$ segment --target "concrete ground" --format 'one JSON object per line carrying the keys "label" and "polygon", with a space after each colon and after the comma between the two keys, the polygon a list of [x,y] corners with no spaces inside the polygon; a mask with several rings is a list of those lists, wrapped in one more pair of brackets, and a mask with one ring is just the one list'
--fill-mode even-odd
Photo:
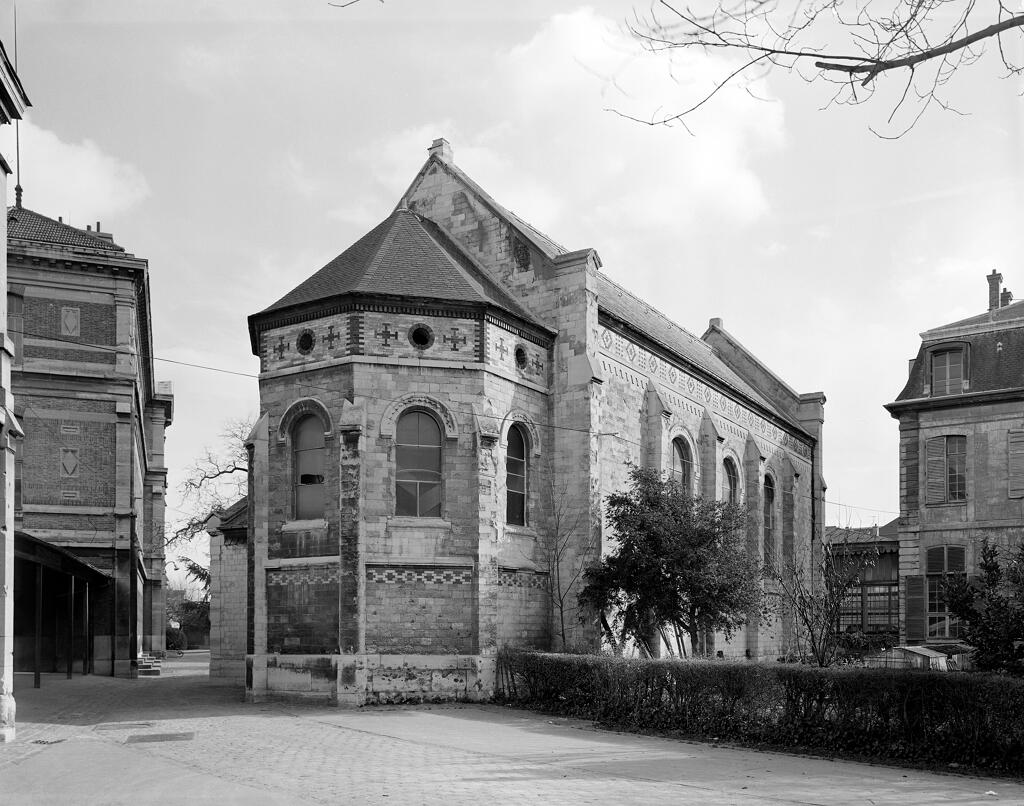
{"label": "concrete ground", "polygon": [[1024,803],[1024,786],[1012,782],[815,759],[599,731],[585,723],[494,706],[419,706],[345,710],[305,705],[243,703],[241,690],[207,678],[208,652],[192,653],[166,660],[163,677],[131,681],[100,677],[43,676],[42,689],[32,689],[32,675],[17,675],[18,737],[13,744],[0,745],[0,804],[340,804],[606,804],[925,804]]}

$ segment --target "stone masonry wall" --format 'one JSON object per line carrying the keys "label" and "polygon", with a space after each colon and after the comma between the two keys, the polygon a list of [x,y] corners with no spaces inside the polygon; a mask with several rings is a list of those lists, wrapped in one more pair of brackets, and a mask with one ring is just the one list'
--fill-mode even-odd
{"label": "stone masonry wall", "polygon": [[242,685],[245,675],[246,633],[246,580],[247,548],[245,542],[225,542],[223,534],[213,533],[210,539],[210,559],[211,581],[210,614],[211,627],[210,634],[210,677],[223,679]]}

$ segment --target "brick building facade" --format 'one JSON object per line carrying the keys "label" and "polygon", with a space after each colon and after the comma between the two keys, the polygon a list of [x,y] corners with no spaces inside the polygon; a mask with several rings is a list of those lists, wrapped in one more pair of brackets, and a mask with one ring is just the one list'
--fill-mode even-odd
{"label": "brick building facade", "polygon": [[[252,699],[283,693],[347,703],[413,698],[484,697],[493,689],[495,651],[505,643],[546,648],[562,644],[549,597],[550,586],[597,558],[610,543],[602,513],[603,496],[626,485],[628,461],[680,474],[692,493],[743,501],[750,507],[749,550],[781,560],[807,557],[821,530],[823,394],[798,395],[713,320],[702,338],[695,337],[607,278],[595,250],[568,251],[499,205],[455,165],[447,142],[440,139],[391,216],[312,277],[249,321],[253,352],[260,357],[261,417],[251,438],[246,684]],[[729,656],[774,657],[786,643],[789,624],[750,628],[720,649]],[[571,611],[566,616],[566,644],[595,646],[598,634]],[[550,549],[559,540],[567,544],[556,570]]]}
{"label": "brick building facade", "polygon": [[909,644],[955,642],[959,636],[959,624],[946,606],[942,594],[943,573],[974,573],[985,540],[1006,547],[1024,539],[1024,408],[1024,302],[1013,303],[1011,293],[999,290],[1002,276],[994,271],[988,277],[988,309],[985,313],[926,331],[917,356],[911,360],[908,381],[896,401],[885,407],[899,423],[900,449],[899,579],[901,591],[900,638]]}
{"label": "brick building facade", "polygon": [[[127,252],[98,227],[75,228],[22,207],[20,196],[7,215],[8,325],[16,348],[11,381],[17,397],[16,412],[27,434],[19,445],[16,466],[15,521],[20,531],[65,551],[103,575],[105,583],[68,593],[59,579],[35,573],[28,563],[22,565],[17,587],[15,662],[20,669],[33,669],[35,646],[41,641],[46,672],[50,666],[134,677],[140,652],[163,649],[166,620],[164,600],[164,432],[171,422],[173,401],[169,385],[154,381],[147,261]],[[74,629],[65,635],[65,607],[52,602],[73,597]],[[45,615],[41,628],[35,625],[36,585],[41,585]]]}

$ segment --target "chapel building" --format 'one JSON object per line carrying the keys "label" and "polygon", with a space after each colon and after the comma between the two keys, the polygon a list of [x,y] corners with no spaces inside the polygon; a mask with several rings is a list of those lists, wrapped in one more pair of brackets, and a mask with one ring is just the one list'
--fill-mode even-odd
{"label": "chapel building", "polygon": [[[611,546],[602,499],[626,486],[629,462],[671,473],[692,494],[744,503],[750,511],[747,548],[768,563],[807,562],[823,528],[822,430],[824,395],[795,393],[714,319],[699,339],[608,278],[594,249],[568,251],[496,202],[455,165],[448,142],[435,140],[426,162],[391,215],[315,274],[249,320],[252,350],[260,359],[260,418],[250,440],[251,466],[248,508],[245,681],[250,699],[279,695],[315,697],[342,704],[408,699],[485,698],[493,692],[496,652],[502,645],[597,648],[598,630],[575,612],[579,572]],[[773,659],[788,648],[794,625],[752,624],[729,642],[713,641],[723,656]],[[565,612],[552,604],[552,591],[565,593]]]}

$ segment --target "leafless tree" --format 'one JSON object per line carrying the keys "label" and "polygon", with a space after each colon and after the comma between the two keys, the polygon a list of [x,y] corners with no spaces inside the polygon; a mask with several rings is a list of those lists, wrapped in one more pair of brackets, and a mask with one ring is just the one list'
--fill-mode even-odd
{"label": "leafless tree", "polygon": [[548,583],[547,588],[553,621],[556,627],[557,649],[563,651],[567,648],[566,617],[567,606],[575,601],[575,587],[585,569],[587,557],[580,553],[577,539],[581,528],[586,528],[586,519],[580,507],[573,504],[567,481],[557,485],[552,481],[547,492],[550,496],[552,511],[549,530],[546,540],[542,545],[542,562],[548,573]]}
{"label": "leafless tree", "polygon": [[901,83],[887,120],[890,125],[904,108],[911,120],[895,135],[903,135],[932,104],[954,111],[941,92],[957,71],[981,58],[987,48],[997,52],[1007,76],[1021,74],[1020,36],[1024,21],[1024,9],[1010,10],[1008,0],[994,0],[983,4],[973,0],[718,0],[698,1],[697,11],[674,0],[657,0],[645,16],[637,16],[629,28],[651,52],[694,50],[704,54],[721,53],[739,56],[739,62],[732,61],[708,92],[692,100],[684,109],[641,121],[652,125],[685,124],[685,118],[730,84],[748,85],[776,67],[808,79],[835,83],[832,104],[859,104],[871,98],[886,77],[898,75]]}
{"label": "leafless tree", "polygon": [[169,546],[188,541],[204,530],[211,516],[221,512],[247,493],[248,471],[248,459],[245,442],[254,424],[254,420],[243,418],[227,420],[221,433],[222,443],[216,448],[206,447],[202,456],[189,467],[179,488],[182,498],[183,514],[172,523],[166,534],[165,545]]}
{"label": "leafless tree", "polygon": [[834,662],[841,635],[839,617],[842,604],[854,588],[861,583],[866,569],[876,564],[878,555],[877,548],[865,545],[851,544],[848,538],[840,543],[824,543],[811,566],[795,561],[769,570],[769,578],[774,583],[780,607],[791,616],[795,624],[795,638],[798,650],[802,655],[805,649],[819,666],[829,666]]}

